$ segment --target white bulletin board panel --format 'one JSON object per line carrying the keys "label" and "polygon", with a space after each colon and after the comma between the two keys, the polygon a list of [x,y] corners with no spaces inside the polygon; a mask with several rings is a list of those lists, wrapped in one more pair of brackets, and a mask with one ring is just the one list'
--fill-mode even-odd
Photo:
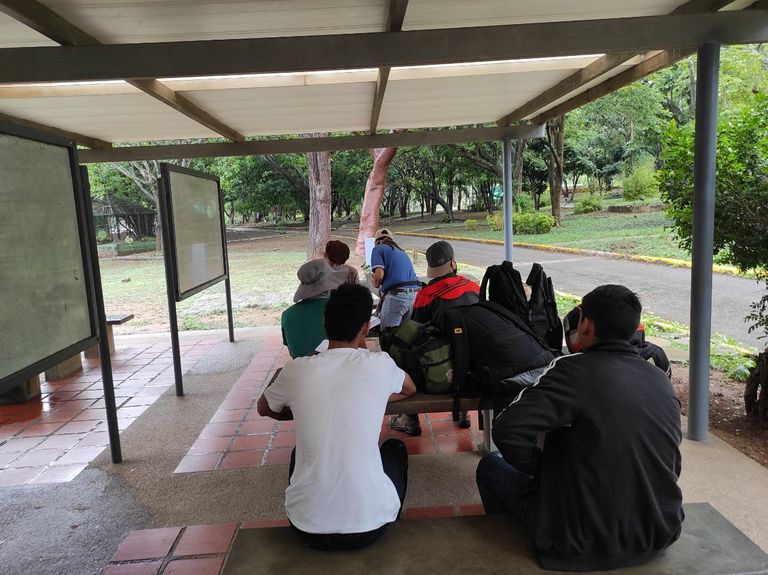
{"label": "white bulletin board panel", "polygon": [[86,276],[84,272],[71,160],[68,147],[0,133],[0,380],[93,336]]}
{"label": "white bulletin board panel", "polygon": [[169,169],[168,177],[172,227],[175,250],[175,269],[177,284],[177,301],[197,292],[197,288],[207,286],[227,276],[227,269],[224,248],[224,234],[219,185],[217,180]]}

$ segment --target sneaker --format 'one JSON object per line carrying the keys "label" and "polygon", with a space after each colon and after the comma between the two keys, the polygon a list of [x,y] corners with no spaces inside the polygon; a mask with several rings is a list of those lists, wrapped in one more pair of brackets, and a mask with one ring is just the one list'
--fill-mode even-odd
{"label": "sneaker", "polygon": [[422,432],[419,420],[418,415],[414,415],[402,414],[402,415],[392,418],[389,423],[389,428],[392,430],[402,432],[410,436],[420,436]]}
{"label": "sneaker", "polygon": [[460,412],[459,419],[457,422],[458,427],[463,429],[467,429],[471,427],[471,419],[467,412]]}

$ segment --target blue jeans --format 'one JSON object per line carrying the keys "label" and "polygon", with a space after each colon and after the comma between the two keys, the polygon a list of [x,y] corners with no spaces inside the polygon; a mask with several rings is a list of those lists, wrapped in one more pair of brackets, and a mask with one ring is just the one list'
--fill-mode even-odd
{"label": "blue jeans", "polygon": [[510,514],[513,519],[524,527],[528,525],[535,495],[537,489],[535,479],[530,475],[519,471],[513,466],[505,461],[502,455],[498,452],[493,452],[483,457],[478,465],[476,473],[476,480],[486,514]]}
{"label": "blue jeans", "polygon": [[399,326],[410,318],[413,306],[418,290],[417,288],[407,288],[401,291],[394,291],[387,292],[382,303],[380,314],[381,325],[381,329]]}

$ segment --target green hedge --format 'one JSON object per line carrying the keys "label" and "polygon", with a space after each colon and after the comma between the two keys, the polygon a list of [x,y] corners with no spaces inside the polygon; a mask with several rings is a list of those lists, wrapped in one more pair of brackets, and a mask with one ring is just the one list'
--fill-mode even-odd
{"label": "green hedge", "polygon": [[602,197],[598,194],[591,192],[587,194],[581,194],[576,203],[574,211],[577,214],[583,214],[602,210],[603,206]]}
{"label": "green hedge", "polygon": [[[541,212],[531,212],[525,213],[515,212],[513,215],[513,228],[515,233],[524,234],[545,234],[550,232],[555,223],[554,217],[549,214]],[[487,217],[487,222],[492,231],[502,231],[504,228],[503,214],[495,214]]]}

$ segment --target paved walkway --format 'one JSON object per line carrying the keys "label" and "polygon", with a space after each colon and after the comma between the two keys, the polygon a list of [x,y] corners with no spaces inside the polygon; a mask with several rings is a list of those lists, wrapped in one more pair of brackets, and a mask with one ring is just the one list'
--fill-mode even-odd
{"label": "paved walkway", "polygon": [[[552,279],[556,290],[582,296],[601,283],[622,283],[639,293],[646,309],[666,319],[690,326],[690,269],[595,256],[564,253],[516,247],[513,252],[514,262],[521,272],[527,274],[533,262],[541,263]],[[765,293],[760,284],[754,280],[720,274],[713,274],[713,330],[732,338],[741,344],[762,348],[766,343],[759,343],[757,331],[749,335],[743,318],[750,312],[750,303],[759,299]],[[504,257],[504,246],[466,241],[451,241],[458,262],[483,268],[501,262]],[[396,234],[398,243],[404,248],[425,251],[436,239]]]}

